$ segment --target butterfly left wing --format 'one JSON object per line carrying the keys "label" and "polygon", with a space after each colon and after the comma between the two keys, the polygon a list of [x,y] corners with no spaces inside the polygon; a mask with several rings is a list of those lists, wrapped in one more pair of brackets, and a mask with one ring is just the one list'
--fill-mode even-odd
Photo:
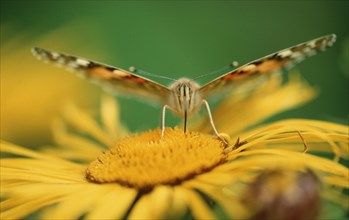
{"label": "butterfly left wing", "polygon": [[249,63],[223,75],[204,85],[199,89],[200,94],[205,98],[213,94],[224,90],[229,87],[232,87],[237,84],[243,84],[250,81],[246,79],[262,76],[269,73],[278,71],[281,69],[289,69],[294,65],[315,54],[318,52],[323,51],[327,48],[332,46],[336,39],[336,35],[332,34],[315,39],[280,51],[267,56]]}
{"label": "butterfly left wing", "polygon": [[117,94],[139,98],[148,101],[155,101],[161,104],[167,104],[168,97],[170,96],[171,91],[166,87],[149,79],[142,77],[119,68],[110,66],[89,60],[75,56],[39,48],[33,48],[32,51],[35,56],[39,59],[57,64],[72,70],[83,75],[83,76],[91,79],[102,85],[105,88]]}

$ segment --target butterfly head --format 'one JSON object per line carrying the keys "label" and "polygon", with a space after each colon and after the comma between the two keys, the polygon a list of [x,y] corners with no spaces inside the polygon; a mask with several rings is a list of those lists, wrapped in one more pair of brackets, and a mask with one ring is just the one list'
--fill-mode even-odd
{"label": "butterfly head", "polygon": [[200,103],[200,96],[198,92],[199,84],[196,83],[187,78],[180,78],[170,86],[171,92],[170,105],[175,112],[175,113],[184,117],[186,117],[186,115],[190,115],[190,114],[195,112],[195,110],[199,107]]}

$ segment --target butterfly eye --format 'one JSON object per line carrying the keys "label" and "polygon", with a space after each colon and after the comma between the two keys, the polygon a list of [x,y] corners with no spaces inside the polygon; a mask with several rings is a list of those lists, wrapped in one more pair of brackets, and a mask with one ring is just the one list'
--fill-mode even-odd
{"label": "butterfly eye", "polygon": [[177,89],[177,93],[180,94],[182,85],[178,85]]}

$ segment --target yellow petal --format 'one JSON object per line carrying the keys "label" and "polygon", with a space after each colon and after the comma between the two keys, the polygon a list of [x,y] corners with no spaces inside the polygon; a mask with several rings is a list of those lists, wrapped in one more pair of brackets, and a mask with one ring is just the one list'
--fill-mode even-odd
{"label": "yellow petal", "polygon": [[179,193],[182,194],[185,199],[187,204],[190,209],[192,214],[195,219],[216,219],[216,218],[212,210],[199,194],[192,190],[187,189],[183,187],[176,187],[177,192],[175,193]]}
{"label": "yellow petal", "polygon": [[109,186],[105,186],[108,190],[103,194],[99,195],[95,204],[93,208],[89,210],[86,216],[86,219],[93,219],[97,220],[106,219],[122,219],[125,215],[127,211],[130,207],[132,203],[135,199],[138,191],[128,188],[120,187],[115,184]]}
{"label": "yellow petal", "polygon": [[82,165],[76,164],[76,166],[72,167],[65,164],[59,163],[48,163],[47,161],[39,160],[24,158],[3,158],[5,159],[1,159],[1,167],[8,168],[13,168],[25,170],[35,170],[39,171],[46,172],[46,173],[51,171],[56,172],[61,172],[62,174],[62,170],[66,171],[66,175],[74,174],[75,175],[80,174],[86,167]]}
{"label": "yellow petal", "polygon": [[11,180],[26,181],[33,182],[54,183],[78,183],[85,182],[84,178],[83,173],[77,173],[81,175],[69,176],[68,174],[60,172],[55,172],[51,171],[47,173],[46,173],[41,170],[40,171],[36,170],[26,170],[2,167],[1,172],[3,176],[1,179],[4,180]]}
{"label": "yellow petal", "polygon": [[43,215],[43,218],[52,219],[77,219],[88,211],[90,207],[93,207],[95,203],[99,196],[104,194],[108,191],[104,187],[100,187],[92,184],[86,184],[77,189],[71,194],[63,198],[62,201]]}
{"label": "yellow petal", "polygon": [[97,123],[90,115],[83,111],[79,109],[74,105],[71,103],[67,105],[64,112],[64,116],[67,121],[77,129],[89,135],[95,139],[99,141],[106,146],[110,145],[114,142],[112,138],[105,133],[106,132],[102,130]]}
{"label": "yellow petal", "polygon": [[[273,144],[278,144],[282,143],[286,144],[287,140],[291,141],[288,143],[295,144],[297,141],[300,145],[303,145],[303,140],[308,144],[310,150],[317,151],[317,146],[321,144],[322,151],[325,143],[329,147],[329,151],[333,152],[337,161],[339,157],[348,158],[348,149],[343,146],[343,142],[347,144],[349,135],[345,129],[346,126],[337,125],[332,123],[326,123],[313,120],[300,120],[283,120],[264,126],[262,126],[241,134],[241,140],[249,142],[238,149],[243,150],[252,147],[266,147]],[[300,135],[304,138],[302,139]]]}
{"label": "yellow petal", "polygon": [[28,201],[24,203],[19,203],[22,201],[20,200],[16,202],[20,205],[14,207],[14,208],[1,212],[1,219],[19,219],[24,217],[41,208],[52,204],[60,200],[57,198],[33,198],[32,200],[28,200]]}
{"label": "yellow petal", "polygon": [[103,146],[94,143],[86,138],[68,133],[66,127],[62,121],[57,119],[53,124],[53,136],[56,143],[62,146],[61,148],[55,147],[57,148],[49,148],[51,149],[46,148],[43,152],[47,153],[48,151],[56,156],[60,156],[64,158],[78,159],[85,160],[91,160],[95,159],[96,155],[100,154],[103,150]]}
{"label": "yellow petal", "polygon": [[[185,184],[186,187],[190,186],[188,187],[194,188],[198,190],[208,196],[215,201],[218,205],[222,207],[228,216],[232,217],[234,219],[247,219],[248,214],[248,210],[245,207],[240,200],[240,197],[236,196],[232,196],[224,192],[224,188],[222,187],[216,187],[215,185],[211,185],[207,183],[204,183],[200,181],[191,181],[190,184]],[[225,185],[229,187],[229,184]]]}
{"label": "yellow petal", "polygon": [[44,154],[36,152],[16,145],[3,141],[2,142],[1,140],[0,145],[1,143],[0,152],[4,153],[15,154],[21,156],[33,158],[41,160],[45,160],[47,161],[60,163],[65,165],[68,166],[77,168],[81,166],[77,164],[60,158]]}
{"label": "yellow petal", "polygon": [[33,183],[35,184],[26,183],[25,185],[9,188],[11,189],[6,188],[4,193],[2,188],[1,192],[11,196],[11,198],[2,202],[1,211],[1,215],[2,219],[18,219],[38,210],[43,207],[56,203],[60,201],[68,195],[82,187],[84,185],[78,184],[69,185],[63,184],[53,184]]}
{"label": "yellow petal", "polygon": [[171,188],[167,186],[158,186],[151,192],[141,197],[139,201],[138,200],[134,208],[131,212],[129,218],[132,219],[163,219],[166,215],[170,208],[171,201],[172,199],[173,193]]}
{"label": "yellow petal", "polygon": [[236,177],[234,174],[226,173],[219,172],[218,170],[214,169],[210,172],[208,172],[201,175],[198,175],[193,181],[197,182],[198,181],[203,182],[205,183],[219,186],[219,185],[223,186],[224,185],[229,185]]}
{"label": "yellow petal", "polygon": [[182,193],[178,193],[178,190],[176,190],[176,186],[173,190],[173,195],[172,200],[171,207],[168,214],[170,215],[167,215],[174,219],[179,219],[183,217],[188,211],[188,206],[187,208],[185,197]]}
{"label": "yellow petal", "polygon": [[102,122],[108,133],[108,134],[116,140],[121,138],[125,136],[127,132],[123,125],[121,124],[120,119],[120,112],[118,103],[117,103],[113,97],[106,95],[102,97],[101,106],[101,112]]}
{"label": "yellow petal", "polygon": [[[344,166],[336,162],[320,157],[308,154],[301,153],[284,150],[268,149],[257,149],[259,150],[244,151],[237,154],[232,154],[231,158],[246,156],[255,156],[252,158],[245,158],[244,160],[234,161],[234,163],[230,163],[231,168],[246,167],[256,165],[264,166],[277,164],[279,166],[287,164],[291,169],[293,165],[296,167],[300,165],[310,167],[314,169],[314,170],[318,170],[333,174],[334,175],[341,176],[348,179],[349,175],[349,170]],[[292,161],[292,163],[289,162]]]}

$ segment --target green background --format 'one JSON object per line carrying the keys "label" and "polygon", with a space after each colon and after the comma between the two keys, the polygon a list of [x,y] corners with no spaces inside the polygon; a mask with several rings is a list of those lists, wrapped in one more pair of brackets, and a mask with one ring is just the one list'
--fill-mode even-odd
{"label": "green background", "polygon": [[[348,1],[1,1],[1,24],[11,24],[11,29],[1,30],[1,44],[5,44],[12,38],[22,33],[26,33],[23,42],[38,38],[70,23],[78,24],[70,34],[57,36],[57,43],[49,43],[45,45],[32,45],[77,55],[126,69],[130,66],[136,66],[149,72],[176,78],[183,76],[193,77],[207,73],[220,68],[235,60],[242,64],[296,44],[334,32],[337,36],[337,41],[333,48],[309,59],[297,66],[306,80],[320,90],[320,94],[315,100],[300,108],[281,114],[275,118],[307,118],[328,120],[347,124],[348,109]],[[122,120],[132,130],[141,130],[153,128],[159,125],[161,107],[155,107],[130,99],[121,99]],[[64,42],[70,42],[69,52],[63,49]],[[199,79],[202,84],[216,76]],[[154,79],[165,84],[170,84],[168,80]],[[173,126],[177,119],[170,116]],[[27,59],[33,59],[29,52]],[[75,39],[71,44],[72,35]]]}

